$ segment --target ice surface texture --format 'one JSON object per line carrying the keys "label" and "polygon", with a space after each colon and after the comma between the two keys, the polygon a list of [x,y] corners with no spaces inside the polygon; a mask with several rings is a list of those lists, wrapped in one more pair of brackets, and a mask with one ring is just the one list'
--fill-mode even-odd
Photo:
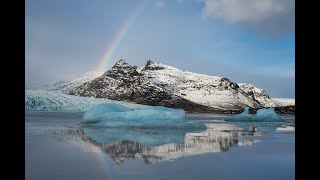
{"label": "ice surface texture", "polygon": [[244,111],[240,114],[233,116],[230,118],[226,120],[228,121],[232,121],[251,122],[282,122],[283,120],[274,110],[274,108],[266,108],[257,110],[257,114],[254,116],[249,114],[249,108],[247,107],[245,107]]}
{"label": "ice surface texture", "polygon": [[85,113],[83,117],[83,122],[89,125],[98,126],[107,126],[111,127],[126,126],[154,127],[164,127],[185,128],[189,128],[206,129],[206,126],[204,124],[196,123],[187,123],[185,120],[185,111],[181,109],[174,109],[158,106],[151,106],[143,107],[135,109],[131,109],[124,106],[110,103],[105,103],[96,106]]}

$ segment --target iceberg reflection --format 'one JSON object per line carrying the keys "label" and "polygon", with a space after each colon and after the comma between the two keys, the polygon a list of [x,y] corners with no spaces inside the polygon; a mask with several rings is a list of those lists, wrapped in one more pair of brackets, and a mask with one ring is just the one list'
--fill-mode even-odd
{"label": "iceberg reflection", "polygon": [[170,160],[174,160],[181,157],[215,152],[226,152],[232,146],[249,146],[259,141],[258,140],[248,139],[239,139],[239,136],[245,135],[240,128],[233,124],[211,124],[207,130],[200,132],[175,129],[147,129],[111,128],[83,127],[81,131],[77,131],[79,136],[84,143],[92,145],[99,148],[103,152],[111,157],[113,161],[119,165],[130,159],[143,159],[146,164],[157,163],[155,162]]}

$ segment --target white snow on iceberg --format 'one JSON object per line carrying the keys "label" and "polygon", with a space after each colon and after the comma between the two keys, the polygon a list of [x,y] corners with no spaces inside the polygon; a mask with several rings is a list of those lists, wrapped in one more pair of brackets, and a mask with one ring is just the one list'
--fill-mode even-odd
{"label": "white snow on iceberg", "polygon": [[85,113],[83,117],[83,122],[90,126],[106,126],[111,127],[128,126],[151,127],[166,127],[189,128],[195,128],[206,129],[206,125],[199,123],[190,123],[186,122],[185,117],[185,111],[181,109],[175,109],[158,106],[151,106],[134,109],[130,109],[126,107],[120,105],[116,105],[111,103],[105,103],[96,106]]}

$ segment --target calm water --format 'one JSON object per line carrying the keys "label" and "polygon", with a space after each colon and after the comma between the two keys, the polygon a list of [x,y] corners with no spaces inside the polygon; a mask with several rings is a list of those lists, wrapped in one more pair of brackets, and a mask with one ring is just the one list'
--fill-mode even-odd
{"label": "calm water", "polygon": [[25,112],[25,167],[26,179],[34,180],[53,179],[75,179],[79,180],[86,179],[138,179],[215,179],[243,179],[247,180],[268,179],[276,180],[295,179],[295,132],[276,132],[276,128],[290,124],[294,126],[294,116],[283,116],[287,123],[257,123],[259,132],[254,134],[246,132],[251,123],[230,123],[222,121],[229,115],[201,114],[188,114],[188,121],[203,122],[209,127],[206,131],[190,131],[178,129],[116,128],[81,127],[79,123],[84,113],[76,112]]}

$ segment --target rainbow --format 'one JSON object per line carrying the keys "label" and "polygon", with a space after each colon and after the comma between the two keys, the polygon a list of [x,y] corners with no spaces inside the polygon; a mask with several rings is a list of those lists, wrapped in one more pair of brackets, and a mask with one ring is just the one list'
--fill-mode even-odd
{"label": "rainbow", "polygon": [[134,23],[139,16],[140,15],[141,15],[147,5],[147,2],[149,2],[149,0],[143,0],[143,1],[138,4],[138,5],[129,16],[125,22],[120,26],[119,31],[117,31],[112,40],[106,51],[103,55],[99,62],[97,69],[98,72],[104,72],[107,64],[113,58],[113,54],[114,54],[121,44],[122,41],[126,35],[130,28]]}
{"label": "rainbow", "polygon": [[112,178],[116,173],[114,166],[110,159],[104,152],[100,151],[101,152],[93,152],[95,153],[94,155],[97,166],[99,168],[100,172],[102,172],[104,177],[107,179],[112,179]]}
{"label": "rainbow", "polygon": [[[142,0],[142,2],[138,4],[138,6],[134,8],[133,12],[129,15],[126,21],[120,26],[119,31],[116,32],[111,42],[100,60],[98,65],[96,71],[100,72],[104,72],[106,68],[107,63],[112,59],[115,52],[119,47],[120,46],[122,41],[131,27],[132,27],[137,18],[141,15],[147,5],[148,0]],[[112,177],[114,173],[114,169],[113,165],[109,161],[106,156],[103,152],[95,152],[96,161],[99,166],[106,177],[110,178],[110,176]]]}

